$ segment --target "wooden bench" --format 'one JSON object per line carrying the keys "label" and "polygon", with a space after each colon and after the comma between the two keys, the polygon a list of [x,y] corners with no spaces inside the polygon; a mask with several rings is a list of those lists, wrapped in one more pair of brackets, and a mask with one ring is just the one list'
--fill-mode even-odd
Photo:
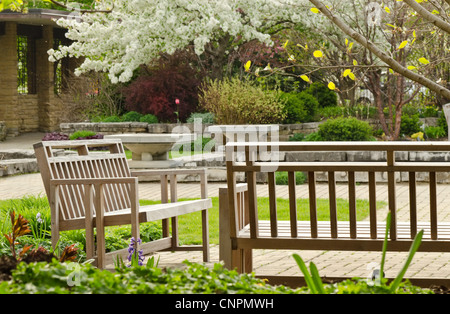
{"label": "wooden bench", "polygon": [[[52,244],[55,248],[60,236],[60,231],[79,229],[86,229],[86,253],[88,259],[95,258],[99,269],[112,263],[117,255],[127,256],[127,248],[105,254],[105,231],[103,227],[117,225],[131,225],[132,237],[139,238],[139,223],[162,220],[163,238],[140,245],[145,254],[162,250],[202,250],[204,262],[209,261],[208,214],[207,210],[212,207],[211,199],[207,198],[207,178],[205,169],[170,169],[130,171],[123,146],[119,139],[105,140],[43,141],[34,145],[38,164],[51,210]],[[179,246],[178,241],[177,216],[197,212],[202,212],[202,232],[203,242],[201,246]],[[161,178],[161,204],[143,206],[139,206],[138,179],[141,176],[157,176]],[[176,185],[176,174],[191,174],[200,175],[201,199],[177,202]],[[94,234],[94,227],[96,231],[97,246],[95,251]],[[104,152],[91,151],[96,148],[108,150]],[[170,236],[170,222],[171,217],[172,236]],[[168,184],[170,180],[170,202]]]}
{"label": "wooden bench", "polygon": [[[450,252],[450,221],[438,221],[437,195],[437,172],[450,172],[450,162],[409,162],[397,161],[395,152],[450,152],[450,143],[446,142],[271,142],[260,143],[230,143],[226,144],[227,188],[219,190],[220,224],[220,259],[224,261],[226,267],[243,272],[252,272],[252,249],[261,249],[367,251],[381,251],[386,229],[385,221],[378,221],[376,209],[377,172],[382,172],[387,178],[388,205],[392,220],[389,237],[388,251],[408,251],[418,230],[424,229],[424,236],[419,251],[434,252]],[[299,152],[353,152],[384,152],[385,160],[352,162],[346,161],[329,162],[319,161],[285,161],[284,154]],[[282,221],[277,218],[277,211],[275,173],[281,171],[288,172],[289,209],[290,215],[289,221]],[[398,222],[396,202],[396,175],[400,172],[409,174],[409,220]],[[356,184],[355,175],[359,172],[367,173],[370,213],[366,220],[358,221],[356,215]],[[297,220],[295,172],[300,171],[307,173],[307,185],[301,188],[308,188],[310,220],[306,221]],[[346,172],[348,179],[349,221],[338,221],[336,211],[336,177],[338,172]],[[316,201],[316,173],[327,174],[328,180],[330,218],[326,221],[318,221]],[[421,196],[416,194],[416,175],[425,171],[429,177],[429,191],[430,199],[428,221],[418,221],[417,200]],[[256,180],[257,173],[266,173],[270,212],[269,221],[258,220],[258,212]],[[236,184],[237,172],[246,173],[246,184]],[[267,152],[279,153],[279,157],[267,159]],[[266,156],[264,160],[257,156]]]}

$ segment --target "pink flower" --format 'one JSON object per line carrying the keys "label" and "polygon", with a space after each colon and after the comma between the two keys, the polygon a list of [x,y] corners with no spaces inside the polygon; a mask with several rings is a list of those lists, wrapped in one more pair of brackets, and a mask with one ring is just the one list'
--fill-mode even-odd
{"label": "pink flower", "polygon": [[176,100],[175,98],[175,103],[178,105],[180,102],[181,101],[177,98]]}

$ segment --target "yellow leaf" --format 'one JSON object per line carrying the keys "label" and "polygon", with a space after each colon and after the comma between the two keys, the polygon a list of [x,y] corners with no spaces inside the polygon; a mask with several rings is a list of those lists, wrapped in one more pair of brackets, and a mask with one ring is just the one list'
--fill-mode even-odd
{"label": "yellow leaf", "polygon": [[384,10],[388,13],[390,13],[390,8],[386,6],[385,6]]}
{"label": "yellow leaf", "polygon": [[334,83],[333,82],[329,82],[328,87],[330,90],[335,90],[336,87]]}
{"label": "yellow leaf", "polygon": [[346,69],[343,73],[343,77],[347,77],[351,72],[351,69]]}
{"label": "yellow leaf", "polygon": [[394,71],[390,68],[389,67],[389,72],[392,74],[394,74]]}
{"label": "yellow leaf", "polygon": [[349,78],[353,80],[355,80],[355,76],[351,71],[348,75]]}
{"label": "yellow leaf", "polygon": [[290,40],[286,40],[286,41],[283,46],[285,48],[286,48],[289,41]]}
{"label": "yellow leaf", "polygon": [[315,50],[317,51],[314,51],[313,55],[315,56],[313,57],[319,58],[323,57],[323,53],[319,50]]}
{"label": "yellow leaf", "polygon": [[251,61],[250,60],[248,61],[247,62],[244,66],[245,71],[248,72],[249,72],[249,70],[251,66]]}
{"label": "yellow leaf", "polygon": [[397,49],[399,50],[404,48],[408,43],[408,41],[406,40],[402,42]]}
{"label": "yellow leaf", "polygon": [[348,47],[348,51],[351,51],[353,44],[353,42],[350,42]]}
{"label": "yellow leaf", "polygon": [[320,12],[319,9],[318,9],[314,7],[310,9],[313,13],[318,14]]}
{"label": "yellow leaf", "polygon": [[355,66],[359,65],[358,64],[357,60],[353,60],[353,65]]}
{"label": "yellow leaf", "polygon": [[304,81],[309,82],[310,81],[308,76],[306,75],[301,75],[300,78],[302,78]]}
{"label": "yellow leaf", "polygon": [[345,45],[348,46],[349,41],[347,40],[349,39],[345,38]]}
{"label": "yellow leaf", "polygon": [[413,37],[416,38],[416,31],[414,29],[413,33]]}
{"label": "yellow leaf", "polygon": [[430,63],[429,62],[426,58],[422,57],[423,58],[419,58],[418,61],[421,62],[421,63],[426,65]]}
{"label": "yellow leaf", "polygon": [[408,66],[407,69],[412,70],[417,68],[414,66]]}

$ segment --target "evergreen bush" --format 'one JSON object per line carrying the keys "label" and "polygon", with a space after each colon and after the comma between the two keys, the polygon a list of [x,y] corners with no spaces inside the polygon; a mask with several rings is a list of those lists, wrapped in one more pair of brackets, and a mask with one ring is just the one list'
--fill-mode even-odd
{"label": "evergreen bush", "polygon": [[350,117],[351,118],[342,118],[330,119],[319,126],[318,136],[325,141],[366,141],[373,140],[373,131],[371,127],[367,122],[358,120],[358,119]]}

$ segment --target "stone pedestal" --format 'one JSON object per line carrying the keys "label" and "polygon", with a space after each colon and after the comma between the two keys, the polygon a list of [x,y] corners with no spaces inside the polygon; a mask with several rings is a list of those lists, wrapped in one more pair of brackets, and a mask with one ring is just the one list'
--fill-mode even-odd
{"label": "stone pedestal", "polygon": [[184,149],[188,149],[190,152],[190,144],[195,138],[194,134],[157,134],[142,133],[138,134],[122,134],[106,135],[105,138],[120,138],[124,146],[132,152],[132,160],[129,161],[130,168],[169,168],[178,166],[180,162],[169,160],[169,152],[176,144],[177,146],[185,145]]}

